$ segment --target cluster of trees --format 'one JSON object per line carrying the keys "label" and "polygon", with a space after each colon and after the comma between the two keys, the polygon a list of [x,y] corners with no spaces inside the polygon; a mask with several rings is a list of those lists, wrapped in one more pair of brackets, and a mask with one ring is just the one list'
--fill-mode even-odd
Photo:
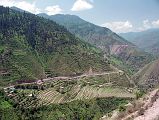
{"label": "cluster of trees", "polygon": [[[124,104],[127,103],[128,99],[118,98],[113,97],[109,98],[101,98],[89,100],[82,100],[84,101],[79,100],[73,101],[69,103],[59,104],[51,104],[46,106],[39,103],[41,102],[35,97],[29,97],[24,99],[24,95],[21,94],[13,99],[8,99],[1,91],[0,98],[0,119],[5,120],[11,120],[9,119],[18,120],[97,120],[105,114],[110,112],[114,110],[115,109],[119,108],[119,106]],[[7,107],[2,107],[2,103],[3,105],[5,100]]]}

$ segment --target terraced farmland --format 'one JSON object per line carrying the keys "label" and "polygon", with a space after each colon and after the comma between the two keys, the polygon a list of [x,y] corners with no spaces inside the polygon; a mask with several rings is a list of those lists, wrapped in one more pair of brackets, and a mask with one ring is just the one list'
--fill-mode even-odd
{"label": "terraced farmland", "polygon": [[[133,92],[134,91],[129,91],[128,87],[129,88],[133,85],[126,74],[122,72],[113,72],[110,74],[99,74],[87,76],[79,77],[75,77],[75,79],[68,79],[70,78],[63,80],[56,80],[45,82],[37,87],[34,83],[33,86],[29,84],[29,87],[25,86],[25,83],[18,91],[18,92],[25,93],[26,96],[32,95],[33,93],[37,100],[38,99],[40,104],[44,105],[53,104],[63,103],[70,102],[75,100],[79,100],[97,98],[113,97],[130,98],[134,98],[135,96]],[[34,87],[33,88],[33,89],[30,88]]]}
{"label": "terraced farmland", "polygon": [[130,98],[134,98],[135,96],[134,94],[129,92],[125,89],[123,88],[107,87],[101,87],[103,88],[91,86],[87,85],[83,87],[76,85],[68,92],[64,94],[62,94],[58,92],[53,88],[48,89],[40,92],[37,97],[45,104],[56,103],[62,103],[69,102],[75,100],[89,99],[96,98],[113,97]]}

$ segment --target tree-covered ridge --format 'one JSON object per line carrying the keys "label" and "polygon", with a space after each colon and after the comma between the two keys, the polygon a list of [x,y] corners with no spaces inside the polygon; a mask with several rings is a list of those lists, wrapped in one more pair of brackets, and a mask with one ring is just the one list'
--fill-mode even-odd
{"label": "tree-covered ridge", "polygon": [[46,77],[47,74],[50,77],[62,75],[68,76],[69,75],[73,75],[80,74],[86,72],[91,68],[95,71],[108,71],[111,69],[107,60],[102,57],[102,53],[94,47],[84,42],[77,38],[69,32],[64,27],[59,25],[54,22],[35,15],[30,13],[20,12],[7,8],[1,6],[0,9],[0,64],[0,73],[1,85],[5,83],[3,81],[12,82],[19,80],[24,80],[22,81],[30,80],[41,79]]}

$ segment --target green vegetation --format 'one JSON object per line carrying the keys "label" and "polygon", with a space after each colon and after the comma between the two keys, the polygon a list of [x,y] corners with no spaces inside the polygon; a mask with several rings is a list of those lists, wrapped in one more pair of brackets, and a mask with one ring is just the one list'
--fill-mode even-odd
{"label": "green vegetation", "polygon": [[47,77],[62,76],[70,76],[84,73],[89,71],[90,67],[92,68],[94,72],[109,71],[111,70],[108,60],[103,58],[103,55],[101,51],[89,44],[84,42],[77,38],[69,32],[64,27],[59,25],[54,22],[32,14],[28,13],[15,11],[8,8],[1,7],[0,8],[0,52],[0,85],[3,86],[9,83],[22,82],[30,82],[38,79],[42,79]]}
{"label": "green vegetation", "polygon": [[142,97],[144,94],[145,96],[145,92],[142,90],[137,90],[135,94],[136,95],[136,99],[138,99]]}
{"label": "green vegetation", "polygon": [[[97,98],[110,97],[114,96],[115,97],[130,98],[134,98],[135,96],[131,87],[133,87],[133,84],[132,84],[124,73],[113,73],[109,74],[96,76],[89,76],[81,78],[68,80],[70,79],[62,80],[53,80],[39,85],[37,84],[26,84],[16,85],[15,87],[17,90],[17,94],[21,94],[25,97],[26,97],[30,95],[34,95],[40,100],[41,104],[50,105],[48,104],[55,103],[64,103],[76,100],[80,100]],[[17,97],[13,97],[16,101]],[[24,99],[25,98],[21,99],[23,101]]]}
{"label": "green vegetation", "polygon": [[[127,74],[114,68],[111,64],[121,66],[121,68],[127,69],[137,60],[141,61],[146,58],[133,56],[131,64],[127,64],[128,66],[125,66],[120,58],[111,57],[109,62],[107,57],[103,58],[104,54],[111,52],[107,48],[115,43],[121,44],[125,44],[126,41],[108,29],[99,27],[89,23],[86,25],[80,25],[79,37],[89,40],[92,40],[91,44],[86,43],[73,35],[65,28],[59,25],[54,22],[32,14],[24,12],[25,11],[20,12],[0,6],[0,81],[0,86],[3,86],[15,84],[16,85],[0,91],[0,119],[5,120],[68,120],[72,119],[77,120],[97,120],[105,114],[109,113],[118,108],[122,111],[123,110],[122,105],[127,103],[135,97],[131,88],[135,86],[131,82]],[[55,80],[45,82],[40,84],[34,82],[37,80],[41,79],[51,77]],[[62,80],[56,80],[55,76],[68,76],[68,79]],[[91,45],[92,44],[100,47],[104,45],[106,51],[102,51]],[[95,42],[100,38],[99,35],[105,35],[100,44]],[[129,50],[121,57],[125,59],[128,57]],[[85,72],[86,75],[79,78],[73,77],[71,76],[76,76],[84,74]],[[131,70],[130,68],[130,75],[132,72],[136,66],[136,63]],[[93,74],[86,74],[93,70]],[[133,53],[139,54],[134,49]],[[102,74],[93,75],[96,73],[100,73]],[[80,31],[83,29],[87,31]],[[74,28],[77,25],[73,25]],[[81,37],[82,33],[84,37]],[[129,42],[128,45],[132,45]]]}
{"label": "green vegetation", "polygon": [[[112,97],[108,98],[102,98],[87,100],[77,100],[72,102],[61,104],[53,104],[45,106],[41,106],[38,104],[38,100],[35,100],[37,101],[31,104],[33,104],[39,105],[37,106],[32,106],[28,108],[27,105],[30,104],[31,101],[30,100],[31,98],[26,99],[28,100],[23,100],[23,104],[17,104],[13,99],[12,104],[12,106],[3,108],[0,107],[0,119],[7,120],[13,119],[14,120],[57,120],[62,119],[69,120],[73,119],[80,120],[84,120],[88,119],[93,120],[97,120],[103,115],[112,111],[122,104],[126,104],[127,102],[131,100],[132,99],[121,98]],[[8,99],[4,97],[3,95],[3,99]],[[0,101],[2,101],[2,96],[1,99]]]}
{"label": "green vegetation", "polygon": [[13,106],[11,102],[9,101],[8,100],[8,99],[4,97],[4,92],[3,94],[2,90],[0,90],[0,119],[3,120],[12,120],[10,119],[14,120],[18,120],[18,117],[16,111],[15,111]]}
{"label": "green vegetation", "polygon": [[[97,120],[106,114],[110,113],[114,110],[134,99],[134,94],[128,91],[127,87],[131,86],[128,79],[124,77],[124,73],[121,74],[117,73],[112,73],[112,79],[108,79],[108,75],[89,77],[85,77],[77,79],[65,80],[55,80],[46,82],[42,84],[34,84],[36,83],[28,84],[20,84],[15,86],[15,90],[11,94],[12,88],[8,89],[3,95],[2,99],[9,104],[3,104],[7,110],[15,113],[14,118],[16,120],[20,119],[23,120],[55,120],[64,119],[68,120],[72,119],[83,120],[88,119],[93,120]],[[6,118],[3,120],[9,120],[10,112],[6,113],[3,109],[1,112],[1,118]],[[122,80],[123,84],[119,84]],[[119,79],[119,83],[118,82]]]}

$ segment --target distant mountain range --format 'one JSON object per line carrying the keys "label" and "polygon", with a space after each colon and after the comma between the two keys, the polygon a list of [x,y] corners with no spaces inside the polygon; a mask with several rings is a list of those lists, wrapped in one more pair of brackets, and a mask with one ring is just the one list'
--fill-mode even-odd
{"label": "distant mountain range", "polygon": [[150,29],[145,31],[139,32],[135,32],[125,33],[119,34],[123,37],[130,42],[134,43],[136,45],[140,48],[155,55],[159,55],[159,29]]}
{"label": "distant mountain range", "polygon": [[[125,66],[132,66],[128,69],[136,70],[141,67],[142,67],[147,63],[149,62],[152,57],[152,56],[139,49],[138,48],[138,47],[123,38],[110,30],[110,29],[103,27],[98,26],[84,20],[77,16],[73,15],[65,15],[61,14],[49,16],[46,14],[42,13],[38,15],[48,19],[52,20],[65,27],[73,34],[74,34],[78,37],[91,44],[94,45],[99,48],[107,55],[113,56],[116,57],[115,64],[118,64],[118,67]],[[117,63],[123,63],[122,65]],[[118,62],[121,61],[123,62]]]}

